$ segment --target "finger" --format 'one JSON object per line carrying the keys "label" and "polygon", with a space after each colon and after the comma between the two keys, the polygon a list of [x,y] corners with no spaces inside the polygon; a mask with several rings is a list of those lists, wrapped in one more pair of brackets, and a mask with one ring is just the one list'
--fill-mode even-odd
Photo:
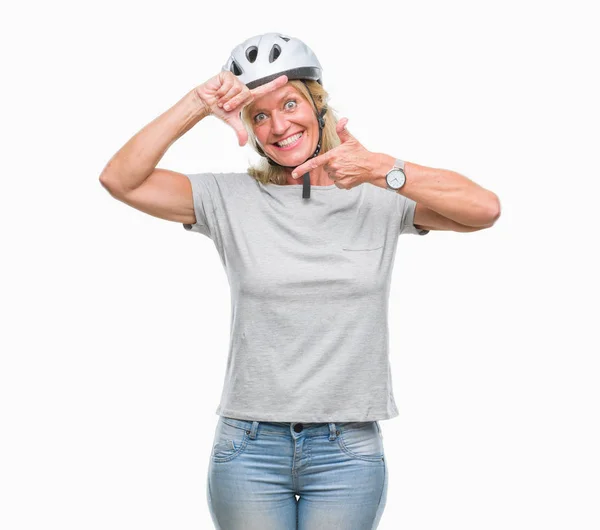
{"label": "finger", "polygon": [[245,128],[236,131],[238,139],[239,146],[241,147],[245,146],[248,140],[248,134]]}
{"label": "finger", "polygon": [[349,132],[346,127],[348,120],[347,118],[342,118],[336,126],[336,131],[340,140],[344,143],[350,140],[353,140],[354,138]]}
{"label": "finger", "polygon": [[254,97],[259,97],[274,90],[283,86],[288,82],[287,76],[283,75],[265,84],[251,90]]}
{"label": "finger", "polygon": [[235,118],[229,121],[229,125],[233,128],[238,138],[238,142],[240,146],[244,146],[247,142],[248,138],[248,134],[246,129],[241,120],[237,116]]}
{"label": "finger", "polygon": [[221,107],[230,100],[242,90],[242,87],[239,85],[235,85],[231,87],[231,89],[218,100],[218,106]]}
{"label": "finger", "polygon": [[228,111],[236,108],[250,99],[250,91],[245,87],[243,90],[229,101],[224,104],[224,109]]}
{"label": "finger", "polygon": [[325,164],[331,160],[335,155],[335,150],[331,150],[325,154],[314,158],[304,163],[293,170],[292,175],[293,179],[303,175]]}
{"label": "finger", "polygon": [[221,85],[217,91],[216,90],[215,95],[216,99],[218,99],[228,92],[234,84],[234,77],[225,75]]}

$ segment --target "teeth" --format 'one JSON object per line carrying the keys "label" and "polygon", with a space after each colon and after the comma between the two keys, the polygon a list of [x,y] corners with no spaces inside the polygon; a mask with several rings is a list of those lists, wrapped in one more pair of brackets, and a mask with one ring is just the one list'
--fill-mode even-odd
{"label": "teeth", "polygon": [[286,139],[280,142],[277,142],[277,146],[284,147],[293,143],[297,140],[302,136],[302,133],[299,133]]}

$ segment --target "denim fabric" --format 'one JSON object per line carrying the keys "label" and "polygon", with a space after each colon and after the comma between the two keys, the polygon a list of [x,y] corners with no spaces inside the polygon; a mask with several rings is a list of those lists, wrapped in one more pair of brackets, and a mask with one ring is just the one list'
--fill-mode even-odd
{"label": "denim fabric", "polygon": [[207,500],[216,530],[373,530],[377,527],[386,503],[388,474],[379,422],[306,423],[264,422],[243,420],[220,416],[217,425],[208,469]]}

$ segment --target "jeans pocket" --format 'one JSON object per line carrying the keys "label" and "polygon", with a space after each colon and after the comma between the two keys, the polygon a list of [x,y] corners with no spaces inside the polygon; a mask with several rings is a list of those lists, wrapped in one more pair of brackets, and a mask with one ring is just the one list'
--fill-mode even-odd
{"label": "jeans pocket", "polygon": [[375,420],[370,422],[355,422],[340,424],[339,430],[338,443],[342,451],[352,458],[370,461],[378,461],[384,459],[384,453],[383,442],[379,427]]}
{"label": "jeans pocket", "polygon": [[213,462],[222,462],[229,461],[239,456],[245,449],[248,443],[249,437],[246,429],[240,425],[233,425],[220,418],[217,425],[211,455]]}

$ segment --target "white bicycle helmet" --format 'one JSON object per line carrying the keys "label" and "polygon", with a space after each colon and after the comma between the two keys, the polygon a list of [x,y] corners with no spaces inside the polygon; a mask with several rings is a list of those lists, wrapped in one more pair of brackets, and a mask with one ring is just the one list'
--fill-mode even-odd
{"label": "white bicycle helmet", "polygon": [[313,52],[305,43],[298,39],[277,33],[268,33],[251,37],[232,50],[231,55],[222,69],[230,71],[235,75],[250,89],[265,84],[282,75],[286,75],[289,80],[300,79],[305,79],[317,81],[322,85],[322,68],[317,58]]}

